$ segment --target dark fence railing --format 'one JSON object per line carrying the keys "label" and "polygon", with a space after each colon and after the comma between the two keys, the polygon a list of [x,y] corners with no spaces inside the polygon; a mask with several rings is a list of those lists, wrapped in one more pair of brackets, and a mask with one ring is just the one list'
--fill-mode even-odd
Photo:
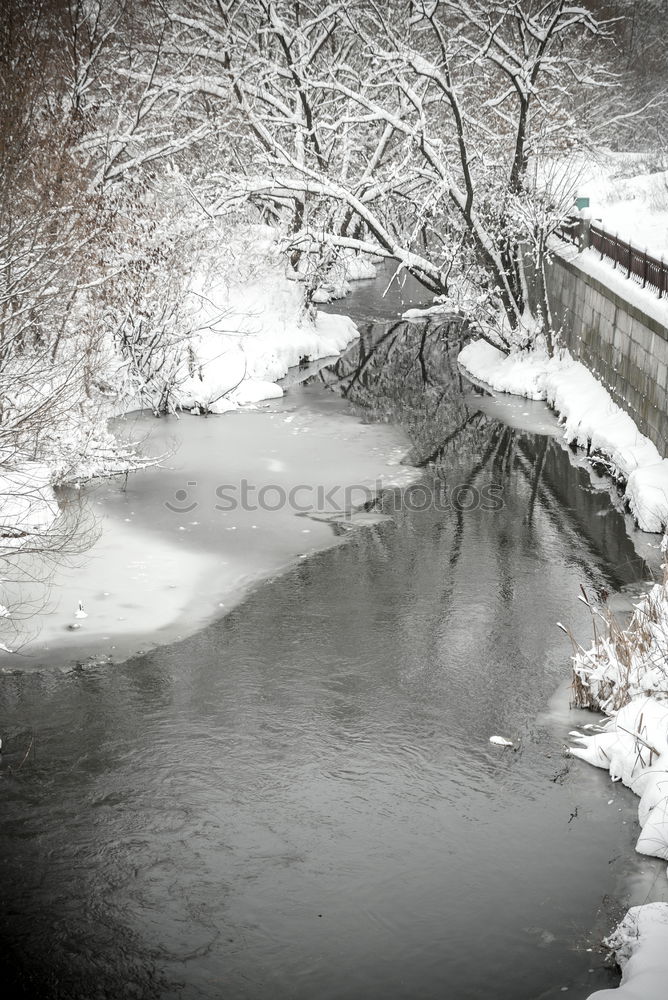
{"label": "dark fence railing", "polygon": [[660,298],[668,294],[668,263],[622,239],[608,232],[594,223],[578,217],[569,217],[556,232],[559,237],[576,245],[581,249],[590,247],[600,253],[601,259],[605,258],[612,262],[614,268],[625,272],[625,277],[636,282],[644,288],[648,287],[655,290]]}

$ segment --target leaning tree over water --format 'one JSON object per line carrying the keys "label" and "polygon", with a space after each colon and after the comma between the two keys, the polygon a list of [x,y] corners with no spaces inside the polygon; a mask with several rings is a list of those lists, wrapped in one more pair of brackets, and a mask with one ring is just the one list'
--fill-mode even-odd
{"label": "leaning tree over water", "polygon": [[542,279],[549,237],[566,213],[572,192],[549,180],[549,163],[584,143],[596,102],[582,100],[582,93],[605,95],[612,81],[597,48],[607,34],[607,23],[583,7],[560,0],[496,2],[485,0],[398,0],[382,4],[369,0],[324,3],[317,0],[254,0],[250,3],[198,1],[169,8],[159,84],[225,124],[229,145],[222,163],[205,178],[207,210],[215,215],[247,200],[269,212],[288,211],[291,222],[289,243],[293,253],[313,253],[316,248],[374,252],[391,258],[418,277],[428,289],[476,312],[479,333],[500,346],[526,345],[542,332],[551,348],[551,322]]}

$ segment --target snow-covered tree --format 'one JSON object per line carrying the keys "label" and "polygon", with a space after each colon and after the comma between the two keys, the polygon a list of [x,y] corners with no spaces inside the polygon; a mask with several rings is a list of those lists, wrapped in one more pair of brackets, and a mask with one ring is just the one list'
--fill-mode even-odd
{"label": "snow-covered tree", "polygon": [[601,92],[613,81],[596,59],[596,47],[606,32],[605,24],[583,7],[563,1],[413,0],[332,2],[265,0],[241,4],[200,1],[170,8],[170,32],[162,47],[172,61],[158,83],[192,99],[194,106],[218,109],[233,152],[208,178],[209,210],[214,214],[245,198],[271,211],[290,206],[293,250],[316,245],[380,252],[416,274],[429,289],[475,309],[481,334],[506,348],[530,343],[542,332],[551,348],[551,324],[541,279],[549,235],[568,210],[571,193],[533,187],[538,162],[583,143],[595,104],[581,96]]}
{"label": "snow-covered tree", "polygon": [[619,148],[652,148],[665,155],[667,151],[668,115],[668,96],[666,92],[666,70],[665,31],[668,20],[668,0],[608,0],[605,6],[606,16],[615,18],[614,27],[618,56],[616,68],[626,95],[632,97],[636,105],[643,109],[642,114],[625,118],[619,127],[605,135],[605,141]]}

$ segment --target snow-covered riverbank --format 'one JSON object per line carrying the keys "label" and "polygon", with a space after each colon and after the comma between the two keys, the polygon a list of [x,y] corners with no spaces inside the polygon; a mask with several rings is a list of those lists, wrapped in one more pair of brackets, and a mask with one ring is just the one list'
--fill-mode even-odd
{"label": "snow-covered riverbank", "polygon": [[663,532],[668,524],[668,459],[662,457],[653,443],[639,431],[632,418],[616,405],[607,391],[588,369],[565,352],[559,357],[550,358],[540,350],[506,355],[484,341],[476,341],[466,346],[459,356],[459,363],[470,375],[497,390],[536,399],[545,399],[560,417],[565,441],[585,449],[594,461],[604,466],[614,478],[625,484],[625,497],[640,529],[650,532]]}
{"label": "snow-covered riverbank", "polygon": [[[314,317],[304,308],[304,286],[277,249],[277,233],[269,227],[254,226],[253,250],[258,262],[249,273],[234,276],[214,270],[204,271],[193,279],[189,296],[192,333],[189,344],[190,355],[184,362],[175,397],[180,407],[198,412],[224,413],[247,404],[282,396],[283,390],[277,382],[304,359],[313,360],[337,355],[358,335],[354,323],[346,316],[317,312]],[[354,257],[342,261],[337,273],[339,298],[344,295],[350,281],[373,277],[376,271],[370,262]],[[328,301],[328,295],[322,294],[316,301]]]}
{"label": "snow-covered riverbank", "polygon": [[[593,691],[591,705],[606,711],[612,718],[601,727],[586,728],[572,734],[577,744],[571,754],[599,767],[607,768],[614,781],[621,780],[640,796],[639,817],[642,830],[636,849],[642,854],[668,859],[668,584],[664,578],[638,605],[627,629],[598,625],[598,638],[591,650],[582,650],[573,660],[580,683]],[[541,352],[506,355],[484,342],[473,342],[460,353],[458,361],[470,376],[498,390],[534,399],[544,399],[558,413],[566,442],[586,449],[592,460],[608,469],[615,479],[626,484],[625,498],[640,527],[646,531],[665,531],[668,525],[668,462],[610,397],[606,390],[585,367],[567,355],[551,359]],[[632,908],[608,941],[624,971],[620,989],[597,992],[591,999],[617,996],[629,1000],[657,1000],[664,997],[667,978],[668,904],[658,903]]]}
{"label": "snow-covered riverbank", "polygon": [[[63,426],[36,427],[32,438],[4,454],[0,448],[0,538],[13,546],[41,544],[39,537],[53,527],[59,512],[52,486],[73,484],[144,467],[144,460],[131,438],[123,443],[109,430],[108,419],[141,408],[161,412],[223,413],[284,394],[279,382],[293,366],[337,355],[358,335],[354,323],[346,316],[310,311],[304,308],[304,282],[288,265],[280,248],[280,234],[269,226],[253,225],[229,236],[232,245],[223,249],[205,242],[197,259],[191,262],[184,304],[176,303],[184,313],[182,335],[160,346],[124,348],[110,341],[98,362],[99,369],[85,406],[72,397],[62,414]],[[372,277],[376,270],[370,261],[351,255],[343,259],[338,269],[339,291],[343,296],[351,281]],[[5,401],[5,407],[19,406],[20,400]]]}
{"label": "snow-covered riverbank", "polygon": [[[174,546],[174,513],[164,512],[171,490],[206,483],[211,489],[204,517],[212,517],[219,485],[244,481],[262,487],[311,490],[315,509],[317,488],[366,489],[411,478],[395,468],[406,444],[400,434],[387,428],[364,426],[349,416],[344,404],[323,414],[278,403],[270,414],[264,400],[280,400],[286,390],[279,383],[292,368],[311,373],[324,359],[335,357],[359,335],[349,317],[304,310],[303,287],[278,251],[275,230],[255,225],[240,250],[250,257],[235,275],[212,262],[193,271],[188,300],[189,334],[170,375],[173,415],[157,422],[149,414],[165,387],[159,378],[137,390],[134,407],[149,406],[143,415],[132,411],[108,423],[101,418],[94,440],[77,450],[78,411],[73,411],[67,452],[81,456],[69,470],[54,460],[7,462],[0,471],[0,554],[4,567],[0,589],[0,649],[5,667],[22,667],[55,658],[55,649],[71,649],[72,655],[129,655],[142,644],[169,639],[196,628],[254,581],[304,553],[333,543],[332,527],[323,523],[306,528],[293,510],[275,511],[268,535],[264,523],[252,524],[255,542],[229,559],[220,559],[225,547],[215,543],[205,554],[200,544]],[[374,265],[356,258],[345,262],[347,281],[370,277]],[[220,415],[196,430],[191,414],[237,414],[236,422],[219,424]],[[133,502],[156,509],[148,532],[136,533],[136,520],[146,520],[146,510],[133,510]],[[197,534],[202,520],[177,526],[181,532]],[[324,474],[314,472],[324,451],[330,458]],[[84,602],[87,617],[71,620],[80,600]],[[203,453],[203,441],[223,459],[220,463]],[[130,481],[104,478],[130,470]],[[119,411],[111,396],[102,413]],[[133,398],[118,394],[121,412]],[[174,470],[181,469],[183,483],[172,482]],[[122,360],[110,359],[110,378]],[[249,527],[238,522],[227,530]],[[266,511],[251,520],[262,522]],[[90,478],[104,481],[85,486]]]}
{"label": "snow-covered riverbank", "polygon": [[[3,669],[27,669],[94,657],[124,658],[141,649],[190,634],[237,602],[253,584],[307,555],[339,543],[347,533],[326,515],[339,516],[371,499],[380,488],[406,484],[414,478],[414,469],[399,464],[409,445],[400,431],[387,425],[362,423],[344,402],[322,390],[294,386],[283,399],[245,411],[206,418],[187,415],[156,420],[148,414],[130,414],[115,423],[130,437],[145,437],[154,455],[167,455],[158,465],[129,476],[95,482],[71,495],[67,509],[84,524],[79,549],[49,557],[38,553],[24,555],[19,587],[6,582],[5,605],[29,607],[29,615],[2,619],[15,655],[1,654]],[[78,602],[82,600],[87,618],[75,619]]]}
{"label": "snow-covered riverbank", "polygon": [[[314,996],[338,987],[342,933],[348,958],[340,987],[364,995],[371,967],[385,970],[382,987],[390,997],[398,971],[419,995],[437,995],[447,981],[454,995],[494,996],[500,980],[513,996],[578,995],[611,983],[600,956],[577,946],[609,929],[597,910],[602,891],[614,894],[629,869],[621,860],[633,814],[622,788],[608,795],[604,773],[575,762],[569,773],[560,755],[569,721],[538,716],[563,676],[567,642],[551,624],[576,592],[583,571],[592,584],[612,574],[632,585],[639,572],[620,517],[604,516],[605,498],[588,493],[575,517],[582,477],[561,446],[510,431],[477,409],[484,399],[456,375],[456,341],[442,360],[435,330],[422,357],[435,382],[432,395],[424,393],[413,329],[401,327],[407,348],[391,376],[411,424],[432,423],[432,397],[454,403],[446,423],[433,425],[433,440],[443,441],[468,412],[480,430],[447,453],[450,483],[505,483],[499,510],[423,509],[421,488],[382,509],[394,519],[351,535],[348,544],[294,563],[292,571],[254,589],[245,605],[197,635],[128,662],[58,676],[6,676],[2,685],[5,768],[22,758],[24,725],[35,727],[37,759],[48,767],[48,791],[35,806],[31,780],[18,782],[27,799],[25,820],[12,799],[4,830],[15,830],[22,854],[6,849],[16,875],[5,882],[37,941],[53,914],[20,884],[22,867],[57,900],[59,878],[69,892],[71,856],[84,874],[71,891],[83,925],[83,958],[70,922],[68,954],[96,969],[108,952],[86,928],[87,899],[104,901],[133,929],[143,956],[173,940],[175,960],[158,967],[188,990],[223,982],[231,993],[253,974],[260,995],[267,972],[284,995],[321,946],[321,928],[332,946],[303,991]],[[183,511],[142,503],[152,472],[129,478],[130,495],[101,496],[134,544],[133,562],[145,538],[166,537],[172,552],[208,556],[212,574],[223,559],[246,557],[260,530],[251,510],[242,530],[235,512],[211,511],[211,526],[189,524],[222,500],[211,488],[231,460],[217,437],[222,427],[248,460],[247,431],[263,446],[265,483],[287,484],[298,450],[309,446],[320,469],[331,452],[304,410],[311,405],[321,417],[339,412],[337,396],[309,384],[264,407],[208,418],[145,422],[211,436],[202,446],[202,463],[210,477],[192,486],[186,444],[167,462],[164,500]],[[395,323],[378,319],[333,373],[350,371]],[[135,600],[93,592],[84,599],[88,617],[71,639],[82,644],[108,601]],[[247,924],[245,913],[255,914],[253,939],[242,941],[238,966],[245,980],[231,980],[229,939]],[[161,591],[153,565],[128,567],[121,587]],[[312,544],[316,521],[277,513],[276,528],[292,522],[297,542]],[[369,417],[390,418],[378,378],[369,378]],[[198,604],[211,600],[215,579],[207,570],[196,584]],[[556,430],[556,420],[544,404],[514,400]],[[508,457],[479,470],[480,457],[492,444]],[[70,845],[56,868],[49,863],[51,841]],[[518,752],[488,743],[494,733],[512,737]],[[178,580],[179,562],[164,575],[162,595]],[[425,469],[420,482],[438,496],[433,470]],[[586,632],[586,611],[573,599],[574,614]],[[112,951],[120,938],[98,920]],[[40,835],[30,842],[20,836],[26,822]],[[235,869],[222,900],[219,878]],[[156,881],[155,854],[169,860]],[[359,435],[374,430],[345,417]],[[132,606],[118,614],[143,621]],[[206,951],[184,967],[182,955]],[[531,482],[541,475],[534,504]],[[267,466],[283,458],[287,471]],[[221,933],[210,950],[212,926]],[[214,548],[219,534],[228,554]]]}

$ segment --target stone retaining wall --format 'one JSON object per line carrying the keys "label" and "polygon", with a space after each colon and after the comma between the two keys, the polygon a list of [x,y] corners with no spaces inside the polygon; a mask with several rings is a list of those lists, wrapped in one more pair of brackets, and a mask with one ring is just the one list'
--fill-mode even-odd
{"label": "stone retaining wall", "polygon": [[549,301],[555,325],[562,325],[562,337],[574,357],[581,361],[601,380],[617,403],[632,416],[641,430],[654,442],[662,456],[668,456],[668,328],[646,313],[578,265],[577,258],[570,260],[558,254],[549,266],[546,277]]}

